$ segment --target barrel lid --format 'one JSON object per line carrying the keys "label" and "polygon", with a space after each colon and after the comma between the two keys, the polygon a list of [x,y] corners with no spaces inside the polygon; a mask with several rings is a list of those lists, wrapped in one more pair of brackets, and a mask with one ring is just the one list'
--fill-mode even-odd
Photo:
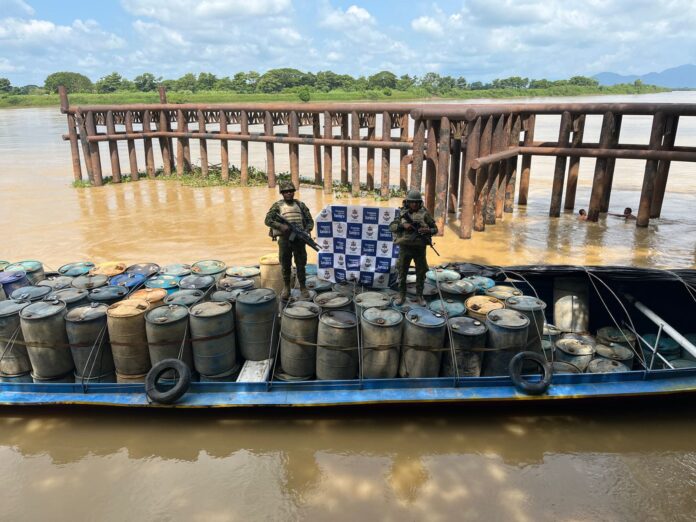
{"label": "barrel lid", "polygon": [[[423,296],[427,297],[431,297],[438,294],[437,286],[426,281],[424,284],[423,292]],[[413,282],[414,283],[407,283],[407,293],[413,295],[417,295],[417,283]]]}
{"label": "barrel lid", "polygon": [[262,304],[273,300],[276,298],[276,294],[274,290],[269,288],[260,288],[245,291],[240,293],[237,297],[237,302],[245,304]]}
{"label": "barrel lid", "polygon": [[466,308],[464,304],[460,301],[449,298],[443,299],[438,299],[431,302],[428,306],[429,309],[435,312],[442,313],[446,311],[449,316],[461,315],[466,312]]}
{"label": "barrel lid", "polygon": [[10,265],[10,261],[0,260],[0,271],[3,271],[6,267]]}
{"label": "barrel lid", "polygon": [[466,279],[462,279],[455,281],[445,281],[440,284],[440,288],[442,292],[450,294],[465,295],[473,294],[476,290],[476,287],[473,282]]}
{"label": "barrel lid", "polygon": [[595,338],[591,334],[587,333],[577,332],[569,332],[561,334],[561,339],[574,339],[589,344],[594,347],[597,343]]}
{"label": "barrel lid", "polygon": [[190,315],[197,317],[213,317],[230,313],[232,309],[232,303],[225,301],[211,301],[197,304],[190,309]]}
{"label": "barrel lid", "polygon": [[22,270],[13,270],[11,271],[7,270],[0,273],[0,284],[9,284],[20,280],[26,277],[26,272]]}
{"label": "barrel lid", "polygon": [[587,373],[609,373],[630,371],[630,368],[626,365],[619,361],[602,358],[596,358],[589,363],[586,369]]}
{"label": "barrel lid", "polygon": [[570,338],[563,338],[556,341],[556,348],[571,356],[585,356],[594,354],[594,346],[585,340]]}
{"label": "barrel lid", "polygon": [[389,308],[367,308],[362,313],[363,320],[375,326],[394,326],[400,324],[403,320],[403,314],[396,310]]}
{"label": "barrel lid", "polygon": [[145,286],[148,288],[169,289],[176,288],[179,286],[180,277],[178,276],[163,274],[161,274],[149,279],[145,282]]}
{"label": "barrel lid", "polygon": [[325,292],[317,295],[314,300],[314,303],[322,307],[329,308],[339,308],[350,304],[352,299],[350,297],[335,291],[331,291],[329,292]]}
{"label": "barrel lid", "polygon": [[112,277],[108,280],[110,285],[116,285],[121,286],[132,287],[140,285],[146,280],[146,276],[142,274],[138,273],[124,273]]}
{"label": "barrel lid", "polygon": [[106,285],[108,281],[108,276],[100,274],[98,275],[84,275],[73,278],[71,285],[75,288],[88,290]]}
{"label": "barrel lid", "polygon": [[551,324],[545,323],[543,327],[543,335],[546,336],[559,336],[562,334],[562,330],[561,330],[557,327],[556,326]]}
{"label": "barrel lid", "polygon": [[204,291],[193,289],[181,289],[165,297],[164,302],[166,304],[181,304],[186,306],[190,306],[198,302],[204,295]]}
{"label": "barrel lid", "polygon": [[6,300],[0,301],[0,317],[6,317],[14,315],[20,312],[20,311],[31,303],[28,301],[12,299]]}
{"label": "barrel lid", "polygon": [[120,274],[124,272],[127,266],[127,264],[123,262],[104,262],[96,265],[90,272],[91,274],[96,275],[100,274],[109,277],[114,276]]}
{"label": "barrel lid", "polygon": [[298,288],[293,288],[290,292],[289,301],[304,301],[313,302],[314,298],[317,296],[317,292],[313,290],[308,290],[309,294],[308,298],[302,298],[302,291]]}
{"label": "barrel lid", "polygon": [[66,289],[57,290],[52,292],[45,297],[45,300],[52,300],[56,299],[61,300],[68,304],[79,301],[87,297],[89,293],[88,290],[76,288],[64,288]]}
{"label": "barrel lid", "polygon": [[521,291],[509,285],[493,285],[495,286],[485,289],[485,294],[496,297],[502,300],[515,296],[522,296],[523,294]]}
{"label": "barrel lid", "polygon": [[554,374],[559,373],[583,373],[578,367],[571,363],[564,361],[552,361],[552,369]]}
{"label": "barrel lid", "polygon": [[89,305],[76,307],[69,311],[66,316],[66,321],[73,322],[86,322],[103,317],[106,315],[108,309],[108,305],[99,303],[92,303]]}
{"label": "barrel lid", "polygon": [[368,291],[356,296],[354,300],[355,303],[363,308],[374,308],[385,307],[390,304],[390,297],[380,292],[372,291]]}
{"label": "barrel lid", "polygon": [[392,308],[403,313],[406,313],[415,308],[426,308],[419,305],[416,297],[407,295],[405,299],[403,304],[399,305],[395,303],[396,296],[392,298],[391,303]]}
{"label": "barrel lid", "polygon": [[352,298],[354,294],[356,295],[362,293],[362,287],[352,282],[343,281],[332,284],[332,290],[338,293]]}
{"label": "barrel lid", "polygon": [[128,293],[128,289],[124,287],[120,286],[105,286],[103,287],[97,288],[90,291],[89,296],[89,301],[106,301],[125,297]]}
{"label": "barrel lid", "polygon": [[165,275],[177,277],[182,277],[191,274],[191,266],[187,264],[170,264],[160,268],[160,274]]}
{"label": "barrel lid", "polygon": [[238,288],[237,289],[225,290],[217,290],[211,294],[211,301],[227,301],[231,303],[234,303],[241,292],[246,290]]}
{"label": "barrel lid", "polygon": [[127,299],[110,305],[107,311],[107,315],[110,317],[123,318],[132,317],[144,314],[149,308],[149,303],[142,299]]}
{"label": "barrel lid", "polygon": [[50,276],[43,280],[37,283],[38,286],[44,286],[49,287],[55,290],[63,289],[72,286],[72,282],[73,278],[68,276],[63,276],[60,275],[56,276]]}
{"label": "barrel lid", "polygon": [[438,281],[442,282],[447,281],[453,281],[460,280],[461,278],[460,274],[453,270],[440,268],[436,268],[428,271],[426,274],[427,279],[434,281]]}
{"label": "barrel lid", "polygon": [[476,275],[472,275],[464,278],[464,280],[467,280],[473,283],[476,288],[481,291],[484,291],[489,288],[495,286],[495,282],[493,279],[483,276]]}
{"label": "barrel lid", "polygon": [[607,327],[604,327],[597,330],[597,337],[609,342],[622,343],[633,343],[636,339],[635,335],[630,330],[618,328],[611,326]]}
{"label": "barrel lid", "polygon": [[324,292],[330,290],[332,283],[328,281],[321,279],[316,276],[308,276],[306,279],[306,287],[317,292]]}
{"label": "barrel lid", "polygon": [[220,289],[250,289],[254,287],[254,281],[251,279],[241,277],[233,276],[226,276],[218,281],[217,286]]}
{"label": "barrel lid", "polygon": [[23,308],[20,313],[21,318],[26,319],[39,319],[51,317],[64,312],[66,309],[66,303],[58,299],[50,299],[52,300],[37,301]]}
{"label": "barrel lid", "polygon": [[624,361],[632,359],[634,355],[633,351],[629,348],[627,346],[616,343],[611,343],[607,344],[597,344],[595,347],[596,354],[607,359],[610,359],[620,361]]}
{"label": "barrel lid", "polygon": [[546,306],[545,302],[533,296],[527,296],[521,295],[517,296],[509,297],[505,300],[506,308],[509,308],[520,311],[527,311],[532,312],[545,310]]}
{"label": "barrel lid", "polygon": [[504,303],[495,297],[482,295],[469,297],[465,302],[465,305],[468,310],[475,313],[485,315],[490,311],[504,308]]}
{"label": "barrel lid", "polygon": [[489,312],[486,316],[488,323],[503,327],[513,329],[527,328],[529,325],[529,319],[518,311],[507,309],[496,309]]}
{"label": "barrel lid", "polygon": [[203,260],[194,263],[191,267],[191,272],[194,274],[205,275],[218,274],[226,269],[226,265],[223,261],[217,260]]}
{"label": "barrel lid", "polygon": [[129,299],[143,299],[150,303],[155,303],[163,300],[168,295],[166,290],[162,288],[142,288],[130,294]]}
{"label": "barrel lid", "polygon": [[130,266],[126,269],[126,273],[131,273],[144,275],[145,277],[149,277],[156,274],[160,271],[160,266],[155,263],[138,263]]}
{"label": "barrel lid", "polygon": [[197,289],[210,287],[215,281],[213,277],[209,275],[190,275],[182,278],[179,282],[179,287],[186,289]]}
{"label": "barrel lid", "polygon": [[445,325],[446,321],[443,315],[432,311],[426,308],[413,308],[406,313],[406,320],[415,325],[427,328],[435,328]]}
{"label": "barrel lid", "polygon": [[160,306],[148,311],[145,316],[145,320],[149,323],[154,324],[171,324],[180,321],[188,316],[189,311],[186,306],[174,304],[170,304],[165,306]]}
{"label": "barrel lid", "polygon": [[351,312],[338,310],[340,311],[327,311],[321,314],[320,319],[321,322],[328,326],[336,328],[351,328],[356,327],[357,323],[356,316]]}
{"label": "barrel lid", "polygon": [[75,277],[86,274],[95,267],[94,263],[87,261],[83,261],[79,262],[74,262],[63,265],[58,268],[58,272],[62,275],[66,276]]}
{"label": "barrel lid", "polygon": [[474,318],[465,316],[463,317],[454,317],[449,319],[448,323],[453,333],[458,335],[473,336],[477,336],[485,334],[488,329],[486,324]]}
{"label": "barrel lid", "polygon": [[260,275],[260,268],[251,266],[234,266],[226,269],[226,275],[231,276],[245,278],[250,278],[255,277]]}
{"label": "barrel lid", "polygon": [[289,304],[283,311],[283,315],[295,319],[309,319],[318,317],[321,312],[321,308],[317,305],[311,302],[305,301],[298,301]]}
{"label": "barrel lid", "polygon": [[24,260],[17,262],[13,263],[5,267],[5,271],[23,271],[29,273],[37,271],[43,268],[42,262],[34,260]]}
{"label": "barrel lid", "polygon": [[279,263],[279,258],[277,253],[270,253],[272,254],[267,254],[261,257],[260,260],[260,264],[263,265],[278,265]]}
{"label": "barrel lid", "polygon": [[41,299],[51,293],[54,290],[50,287],[46,286],[26,286],[14,290],[10,296],[12,299],[33,301],[36,300]]}
{"label": "barrel lid", "polygon": [[[670,337],[663,333],[660,338],[657,348],[658,352],[663,355],[667,355],[681,351],[681,346],[675,341]],[[645,334],[641,336],[645,342],[652,348],[655,344],[657,338],[656,334]]]}

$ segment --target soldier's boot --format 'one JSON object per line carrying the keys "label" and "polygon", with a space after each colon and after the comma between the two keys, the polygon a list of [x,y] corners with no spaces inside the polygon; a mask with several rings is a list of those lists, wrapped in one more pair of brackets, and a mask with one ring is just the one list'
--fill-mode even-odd
{"label": "soldier's boot", "polygon": [[422,292],[419,292],[417,296],[417,304],[420,306],[426,306],[426,301],[423,296]]}
{"label": "soldier's boot", "polygon": [[305,299],[309,299],[310,295],[310,293],[309,291],[305,285],[301,283],[300,286],[301,297]]}
{"label": "soldier's boot", "polygon": [[406,295],[405,292],[401,292],[394,300],[394,303],[399,306],[405,303],[406,299]]}
{"label": "soldier's boot", "polygon": [[290,296],[291,289],[290,284],[289,282],[284,282],[284,287],[280,295],[281,300],[288,300]]}

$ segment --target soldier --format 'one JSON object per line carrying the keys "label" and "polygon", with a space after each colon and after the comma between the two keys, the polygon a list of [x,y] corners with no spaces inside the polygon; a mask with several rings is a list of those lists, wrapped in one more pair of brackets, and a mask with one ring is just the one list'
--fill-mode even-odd
{"label": "soldier", "polygon": [[[399,305],[405,301],[407,276],[411,260],[415,261],[416,273],[416,286],[418,302],[421,306],[425,305],[423,294],[426,273],[428,269],[426,254],[426,243],[424,236],[437,234],[438,229],[429,212],[424,208],[421,193],[416,190],[411,190],[408,194],[403,207],[400,212],[400,216],[390,224],[390,230],[396,238],[394,242],[400,246],[398,264],[399,272],[400,294],[395,301]],[[414,224],[409,223],[404,217],[405,213],[409,215]]]}
{"label": "soldier", "polygon": [[297,225],[307,232],[311,232],[314,226],[314,222],[308,207],[302,202],[294,198],[296,187],[289,181],[282,181],[279,185],[279,190],[283,198],[272,205],[265,218],[265,225],[270,227],[269,234],[274,240],[278,239],[279,257],[284,283],[284,288],[281,294],[281,299],[288,299],[290,295],[291,283],[292,258],[294,257],[297,270],[297,278],[300,284],[300,290],[304,298],[309,297],[309,292],[305,285],[306,281],[305,267],[307,262],[305,243],[298,239],[289,241],[289,226],[279,222],[275,218],[280,215],[288,221]]}

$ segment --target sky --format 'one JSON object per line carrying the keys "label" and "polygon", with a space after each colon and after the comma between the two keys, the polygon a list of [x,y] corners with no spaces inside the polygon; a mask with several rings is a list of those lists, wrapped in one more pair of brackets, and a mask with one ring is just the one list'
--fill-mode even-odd
{"label": "sky", "polygon": [[95,80],[115,70],[130,79],[144,72],[175,79],[186,73],[211,72],[219,76],[230,76],[239,71],[263,71],[290,66],[305,71],[329,70],[359,76],[389,70],[397,74],[421,75],[429,71],[480,81],[516,75],[523,77],[557,79],[609,71],[625,74],[642,74],[696,61],[696,0],[461,0],[457,1],[323,0],[0,0],[0,77],[9,78],[13,85],[42,84],[47,74],[62,70],[80,72]]}

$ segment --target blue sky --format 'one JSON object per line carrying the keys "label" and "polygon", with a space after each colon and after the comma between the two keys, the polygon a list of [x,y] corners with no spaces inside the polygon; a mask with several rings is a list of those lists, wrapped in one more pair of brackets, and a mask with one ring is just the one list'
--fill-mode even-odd
{"label": "blue sky", "polygon": [[312,71],[327,70],[366,76],[387,68],[398,74],[422,74],[429,71],[466,77],[470,82],[514,75],[553,79],[611,71],[627,74],[641,74],[696,61],[696,3],[692,0],[487,0],[431,1],[329,0],[90,0],[0,0],[0,75],[9,78],[14,85],[41,84],[48,74],[59,70],[79,71],[95,80],[115,70],[130,79],[145,71],[173,79],[187,72],[212,72],[219,76],[233,75],[236,71],[263,71],[280,66]]}

